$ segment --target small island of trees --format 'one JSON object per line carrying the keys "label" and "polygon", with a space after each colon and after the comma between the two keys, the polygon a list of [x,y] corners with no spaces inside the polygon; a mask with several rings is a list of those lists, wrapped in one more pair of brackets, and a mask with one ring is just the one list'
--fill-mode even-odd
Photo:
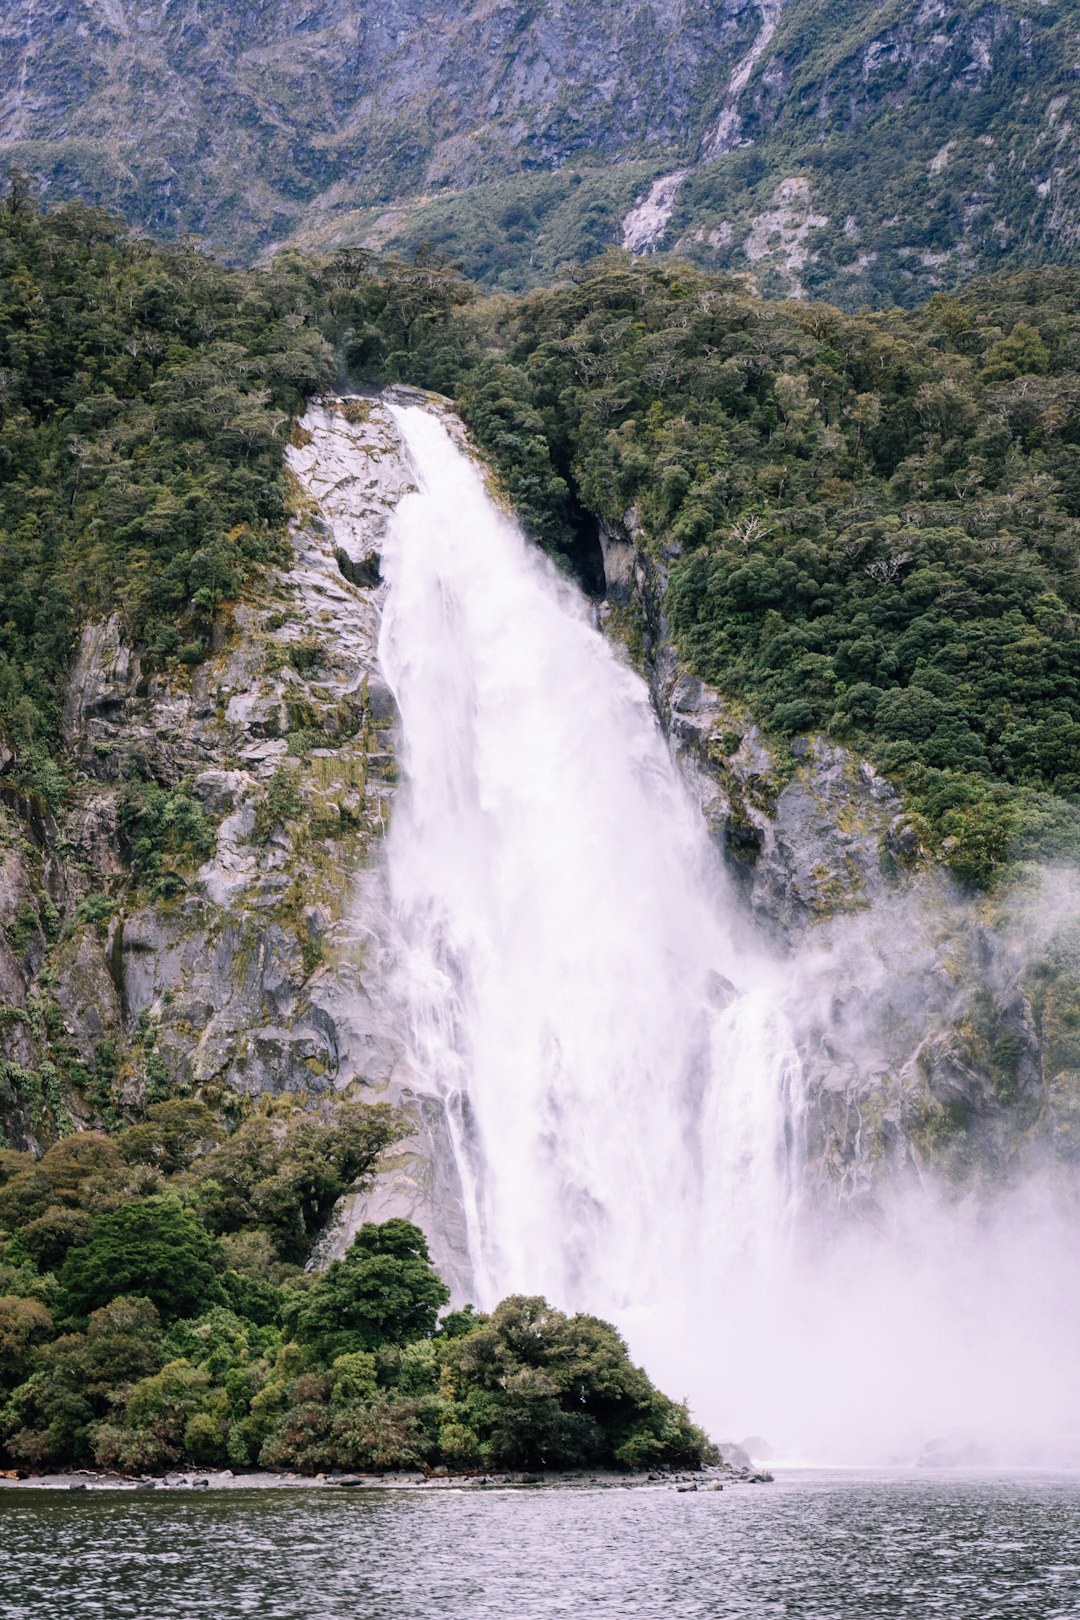
{"label": "small island of trees", "polygon": [[489,1315],[452,1309],[420,1229],[400,1218],[361,1226],[342,1256],[317,1273],[304,1268],[341,1194],[369,1180],[379,1154],[409,1127],[387,1106],[342,1103],[329,1115],[255,1113],[229,1133],[202,1102],[179,1097],[150,1106],[144,1120],[110,1137],[89,1131],[66,1136],[42,1155],[0,1151],[0,1448],[7,1466],[34,1472],[84,1466],[141,1474],[187,1465],[249,1469],[356,1470],[700,1466],[711,1454],[705,1434],[633,1364],[616,1329],[590,1315],[567,1315],[537,1297],[508,1297]]}

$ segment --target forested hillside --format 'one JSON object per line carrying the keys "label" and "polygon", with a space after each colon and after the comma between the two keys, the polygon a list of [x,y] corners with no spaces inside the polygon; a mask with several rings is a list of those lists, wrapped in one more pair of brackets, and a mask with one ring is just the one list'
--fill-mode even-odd
{"label": "forested hillside", "polygon": [[284,512],[282,430],[300,399],[335,376],[332,350],[304,313],[312,292],[305,272],[244,279],[183,248],[159,250],[128,240],[122,226],[102,213],[78,207],[42,220],[17,181],[9,193],[0,223],[0,359],[3,390],[0,577],[3,675],[0,711],[23,772],[58,740],[62,689],[75,632],[83,617],[119,609],[154,658],[196,662],[206,648],[216,609],[235,597],[254,564],[276,554]]}
{"label": "forested hillside", "polygon": [[316,1276],[302,1269],[341,1192],[368,1179],[378,1153],[400,1135],[404,1123],[384,1106],[345,1106],[330,1121],[288,1113],[252,1118],[227,1135],[203,1103],[176,1100],[151,1107],[145,1120],[111,1137],[83,1132],[52,1145],[42,1158],[0,1151],[0,1457],[24,1471],[87,1465],[140,1474],[177,1466],[299,1469],[525,1468],[699,1466],[711,1450],[682,1407],[666,1399],[631,1362],[616,1330],[590,1316],[568,1317],[537,1298],[508,1298],[489,1318],[464,1309],[438,1317],[450,1294],[432,1268],[423,1234],[403,1219],[362,1226],[343,1257]]}
{"label": "forested hillside", "polygon": [[[633,9],[619,3],[386,5],[320,0],[237,10],[216,0],[193,6],[21,2],[0,18],[0,148],[41,178],[51,199],[76,195],[112,207],[161,238],[197,232],[225,254],[249,261],[286,242],[323,252],[350,243],[407,253],[426,239],[460,260],[471,278],[519,290],[623,240],[643,252],[674,252],[712,270],[751,272],[763,294],[820,297],[853,310],[864,302],[912,306],[985,270],[1068,260],[1079,239],[1076,64],[1080,35],[1076,3],[880,0],[869,6],[850,0],[652,0]],[[661,206],[635,219],[632,211],[659,178]]]}
{"label": "forested hillside", "polygon": [[689,663],[782,736],[822,727],[866,750],[907,785],[934,847],[979,882],[1012,853],[1072,848],[1080,737],[1077,543],[1080,532],[1080,276],[1063,268],[981,281],[912,313],[847,315],[826,306],[762,303],[737,283],[615,256],[521,300],[481,299],[438,256],[380,263],[361,253],[318,262],[285,255],[267,272],[228,271],[185,248],[152,248],[98,213],[77,207],[40,217],[16,185],[0,220],[3,261],[3,603],[0,705],[14,777],[47,796],[64,792],[56,754],[62,677],[81,618],[118,608],[152,660],[193,665],[206,653],[217,614],[261,561],[279,555],[285,506],[281,459],[291,410],[346,369],[358,380],[401,377],[453,394],[525,521],[546,546],[571,550],[581,510],[639,529],[671,566],[668,611]]}
{"label": "forested hillside", "polygon": [[444,299],[466,296],[455,278],[404,264],[385,277],[370,272],[365,256],[330,266],[283,255],[268,272],[250,273],[228,269],[186,246],[160,247],[129,235],[119,220],[77,204],[43,216],[32,206],[24,178],[16,175],[0,212],[0,712],[16,777],[46,794],[63,790],[44,762],[56,763],[63,681],[77,629],[86,618],[119,610],[136,641],[160,667],[196,665],[208,649],[218,608],[234,600],[261,563],[283,557],[283,531],[288,509],[282,459],[292,417],[303,400],[334,383],[368,324],[382,346],[401,346],[417,321],[429,321]]}

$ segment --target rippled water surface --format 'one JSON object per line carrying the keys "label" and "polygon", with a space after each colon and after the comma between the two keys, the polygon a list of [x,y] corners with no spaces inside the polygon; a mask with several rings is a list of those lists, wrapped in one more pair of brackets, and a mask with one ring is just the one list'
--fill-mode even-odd
{"label": "rippled water surface", "polygon": [[145,1494],[0,1491],[0,1617],[144,1620],[160,1616],[262,1617],[266,1620],[539,1620],[562,1616],[595,1620],[800,1617],[804,1620],[885,1620],[947,1616],[951,1620],[1080,1620],[1080,1481],[1075,1476],[949,1477],[803,1473],[786,1475],[771,1487],[728,1488],[722,1493],[678,1494],[668,1489],[557,1489],[366,1493],[288,1490]]}

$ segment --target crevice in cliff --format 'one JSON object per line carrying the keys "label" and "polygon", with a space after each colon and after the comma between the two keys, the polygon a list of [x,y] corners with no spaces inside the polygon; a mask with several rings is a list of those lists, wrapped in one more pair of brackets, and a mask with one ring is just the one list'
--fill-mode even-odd
{"label": "crevice in cliff", "polygon": [[336,563],[342,575],[351,584],[362,589],[375,589],[382,583],[381,560],[377,552],[370,553],[358,561],[354,561],[342,547],[336,547],[334,554]]}
{"label": "crevice in cliff", "polygon": [[573,480],[564,472],[571,494],[569,522],[573,532],[573,540],[563,549],[575,578],[585,593],[594,600],[603,598],[606,592],[606,583],[603,553],[601,548],[599,519],[581,505]]}

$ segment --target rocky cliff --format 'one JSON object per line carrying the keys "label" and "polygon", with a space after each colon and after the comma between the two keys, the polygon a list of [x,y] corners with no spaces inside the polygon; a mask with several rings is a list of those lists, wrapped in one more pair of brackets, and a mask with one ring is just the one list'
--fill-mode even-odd
{"label": "rocky cliff", "polygon": [[[228,1113],[247,1099],[284,1097],[314,1107],[333,1094],[394,1101],[416,1124],[370,1194],[343,1211],[322,1252],[331,1254],[366,1215],[406,1214],[428,1230],[437,1264],[462,1296],[469,1286],[464,1214],[443,1107],[410,1066],[405,1033],[385,986],[386,902],[377,852],[396,784],[394,702],[379,673],[380,539],[388,517],[412,476],[385,396],[313,406],[295,428],[288,458],[296,481],[291,563],[269,572],[218,626],[214,654],[187,676],[146,675],[117,618],[85,626],[64,697],[65,745],[79,766],[76,797],[61,826],[29,802],[6,801],[0,885],[0,1081],[11,1140],[30,1146],[58,1129],[114,1122],[156,1097],[196,1092]],[[898,1176],[943,1172],[959,1189],[1001,1185],[1017,1167],[1075,1163],[1080,1148],[1075,901],[1068,874],[1037,874],[1000,901],[966,899],[922,857],[918,829],[888,783],[850,751],[816,736],[781,745],[678,663],[663,613],[664,567],[636,538],[632,513],[624,530],[602,534],[606,590],[600,621],[632,648],[748,913],[779,951],[807,1078],[806,1155],[815,1196],[871,1211]],[[128,787],[134,766],[159,785],[160,815],[200,826],[199,854],[162,877],[143,858]]]}
{"label": "rocky cliff", "polygon": [[[378,549],[382,526],[412,477],[384,401],[349,400],[312,408],[295,429],[289,460],[297,485],[291,563],[270,573],[218,628],[216,651],[187,678],[145,677],[116,617],[84,628],[64,700],[65,745],[78,766],[77,798],[62,826],[39,829],[8,814],[0,888],[0,978],[9,1136],[30,1145],[48,1130],[106,1123],[155,1097],[196,1092],[229,1113],[247,1099],[286,1095],[314,1107],[335,1093],[389,1101],[404,1107],[416,1126],[367,1198],[343,1214],[327,1247],[339,1247],[362,1218],[406,1214],[431,1232],[435,1263],[457,1288],[467,1270],[460,1202],[441,1107],[410,1072],[394,1017],[372,987],[383,901],[374,853],[387,821],[395,781],[393,701],[379,674],[376,650],[381,606]],[[212,829],[201,861],[164,884],[147,881],[125,828],[128,778],[137,755],[140,774],[160,783],[168,815],[189,817]]]}
{"label": "rocky cliff", "polygon": [[842,305],[911,303],[976,271],[1062,258],[1077,241],[1076,7],[966,0],[897,0],[867,7],[852,0],[649,0],[644,4],[404,3],[309,0],[301,6],[113,0],[15,0],[0,20],[0,142],[12,159],[40,174],[50,196],[77,193],[106,203],[158,235],[199,232],[230,253],[249,258],[286,239],[319,247],[361,242],[407,250],[424,240],[444,245],[474,276],[520,287],[619,241],[636,252],[675,250],[709,266],[752,274],[767,294],[823,296]]}
{"label": "rocky cliff", "polygon": [[750,713],[722,697],[679,664],[664,614],[665,567],[641,540],[632,511],[624,528],[601,535],[608,589],[601,617],[647,671],[659,720],[698,788],[704,814],[756,927],[773,940],[784,964],[787,1009],[798,1036],[806,1084],[805,1150],[810,1187],[826,1207],[851,1204],[869,1213],[903,1178],[940,1175],[956,1189],[1001,1188],[1015,1173],[1073,1171],[1080,1156],[1080,1075],[1076,875],[1070,870],[1035,870],[998,898],[966,896],[924,856],[917,826],[893,788],[866,761],[820,735],[783,742],[764,736]]}

